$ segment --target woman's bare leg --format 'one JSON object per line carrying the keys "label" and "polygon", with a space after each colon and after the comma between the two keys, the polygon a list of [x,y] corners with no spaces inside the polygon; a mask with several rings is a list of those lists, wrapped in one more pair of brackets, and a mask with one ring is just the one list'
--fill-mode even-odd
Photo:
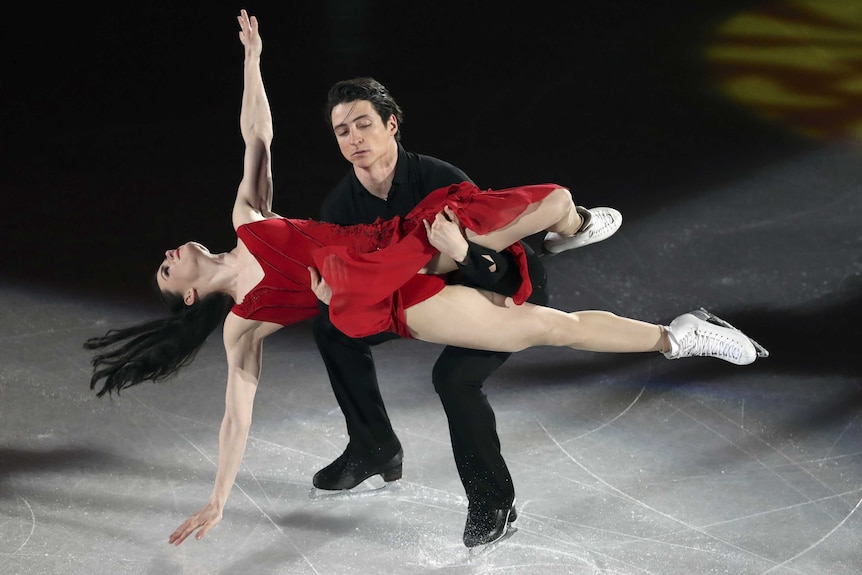
{"label": "woman's bare leg", "polygon": [[618,316],[605,311],[586,311],[567,313],[551,308],[529,304],[517,305],[476,289],[454,285],[446,287],[436,295],[406,310],[407,324],[415,338],[430,342],[469,348],[513,352],[536,346],[566,346],[576,349],[601,352],[634,352],[665,351],[669,348],[664,330],[661,326]]}
{"label": "woman's bare leg", "polygon": [[[544,198],[528,206],[523,213],[505,227],[480,235],[468,229],[464,229],[466,238],[478,244],[496,251],[500,251],[528,236],[543,231],[556,232],[562,235],[571,235],[577,232],[583,223],[583,218],[577,211],[569,190],[565,188],[557,188]],[[422,273],[446,273],[457,268],[455,262],[447,256],[438,253],[423,269]]]}
{"label": "woman's bare leg", "polygon": [[476,234],[470,230],[465,230],[467,239],[485,247],[499,251],[533,234],[543,231],[556,232],[562,235],[572,235],[576,233],[583,223],[583,218],[578,214],[570,192],[567,188],[557,188],[541,200],[530,205],[520,216],[504,227],[481,235]]}
{"label": "woman's bare leg", "polygon": [[499,251],[517,242],[522,239],[541,231],[552,232],[568,236],[575,234],[581,226],[583,219],[575,207],[571,192],[565,188],[558,188],[537,202],[531,205],[519,216],[505,227],[480,235],[474,233],[470,230],[466,230],[467,239],[480,245]]}

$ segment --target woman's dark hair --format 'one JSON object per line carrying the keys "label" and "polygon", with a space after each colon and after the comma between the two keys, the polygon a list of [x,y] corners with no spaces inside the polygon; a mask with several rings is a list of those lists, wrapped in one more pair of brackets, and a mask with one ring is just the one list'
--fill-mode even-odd
{"label": "woman's dark hair", "polygon": [[122,390],[147,380],[156,382],[169,378],[193,360],[207,338],[224,319],[233,304],[232,297],[222,293],[211,294],[190,306],[185,305],[180,294],[159,291],[162,300],[172,312],[171,316],[120,329],[109,330],[104,336],[91,338],[84,343],[84,348],[90,350],[104,350],[91,359],[94,371],[90,383],[90,389],[94,389],[99,381],[104,379],[101,389],[96,393],[98,397]]}
{"label": "woman's dark hair", "polygon": [[399,128],[395,135],[396,141],[400,141],[401,133],[401,126],[404,120],[403,112],[386,87],[372,77],[361,77],[338,82],[331,87],[328,93],[327,104],[325,110],[325,121],[330,128],[332,128],[331,112],[339,104],[361,100],[365,100],[370,102],[383,121],[385,123],[392,114],[397,118]]}

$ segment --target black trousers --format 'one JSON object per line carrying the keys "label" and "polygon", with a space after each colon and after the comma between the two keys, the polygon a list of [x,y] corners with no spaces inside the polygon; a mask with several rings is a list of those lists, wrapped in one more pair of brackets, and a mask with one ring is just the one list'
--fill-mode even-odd
{"label": "black trousers", "polygon": [[[497,507],[509,506],[515,497],[511,476],[502,456],[494,412],[482,388],[486,379],[509,358],[510,353],[493,352],[446,346],[436,362],[432,372],[432,382],[446,412],[456,466],[470,504]],[[363,453],[379,462],[385,462],[397,453],[401,445],[392,427],[380,393],[371,346],[399,337],[388,333],[357,339],[349,338],[330,323],[328,315],[322,314],[314,322],[314,336],[329,376],[334,393],[344,415],[350,442],[348,448],[357,453]],[[533,292],[529,301],[542,306],[548,302],[544,267],[531,249],[527,249]]]}

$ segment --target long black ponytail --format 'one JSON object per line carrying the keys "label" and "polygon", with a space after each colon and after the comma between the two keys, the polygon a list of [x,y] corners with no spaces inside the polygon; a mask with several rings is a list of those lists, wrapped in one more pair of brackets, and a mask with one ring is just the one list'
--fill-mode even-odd
{"label": "long black ponytail", "polygon": [[208,337],[224,319],[233,304],[232,298],[226,294],[218,293],[211,294],[190,306],[185,305],[180,295],[160,291],[161,297],[172,313],[169,317],[149,321],[130,327],[110,330],[104,336],[91,338],[84,343],[84,348],[90,350],[103,350],[92,358],[93,371],[89,389],[94,389],[100,380],[104,379],[101,389],[97,393],[98,397],[122,390],[147,380],[156,382],[169,378],[192,361]]}

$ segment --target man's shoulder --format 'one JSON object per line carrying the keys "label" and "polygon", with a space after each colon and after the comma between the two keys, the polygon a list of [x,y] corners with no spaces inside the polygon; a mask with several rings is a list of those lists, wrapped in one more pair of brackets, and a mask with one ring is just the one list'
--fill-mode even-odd
{"label": "man's shoulder", "polygon": [[352,172],[348,172],[344,176],[325,196],[321,204],[321,216],[324,220],[331,221],[334,219],[334,214],[342,210],[347,203],[346,201],[354,192]]}
{"label": "man's shoulder", "polygon": [[409,162],[421,165],[440,166],[458,169],[454,164],[438,157],[422,153],[418,153],[405,150],[405,152]]}
{"label": "man's shoulder", "polygon": [[462,181],[471,181],[464,170],[452,163],[432,155],[407,151],[405,149],[405,153],[411,170],[420,173],[423,177],[432,181],[444,181],[447,183],[458,183]]}

